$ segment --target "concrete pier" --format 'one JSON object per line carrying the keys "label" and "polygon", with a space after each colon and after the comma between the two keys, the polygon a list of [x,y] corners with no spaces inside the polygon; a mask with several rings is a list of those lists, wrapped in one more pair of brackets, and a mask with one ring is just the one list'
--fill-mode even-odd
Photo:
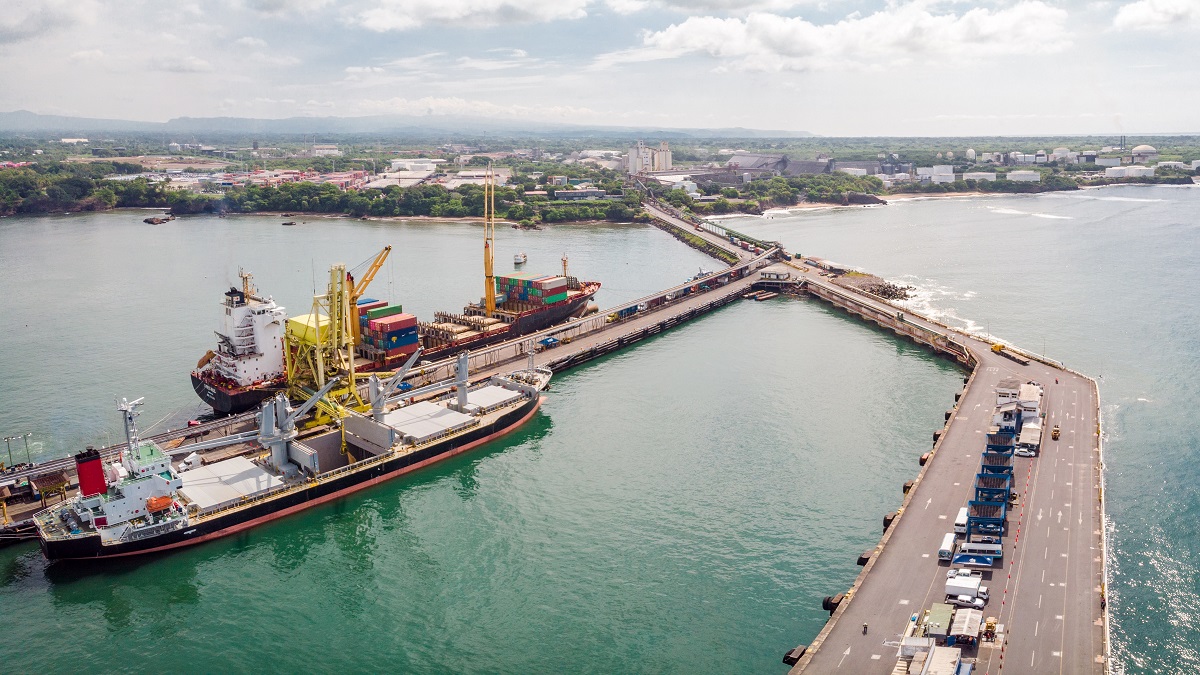
{"label": "concrete pier", "polygon": [[[942,602],[948,562],[938,560],[937,551],[944,533],[951,532],[955,513],[970,500],[995,402],[995,385],[1009,376],[1044,385],[1045,435],[1038,458],[1014,458],[1014,481],[1019,503],[1008,514],[1003,561],[983,574],[991,596],[983,615],[997,617],[1004,630],[995,641],[964,652],[963,657],[976,660],[976,673],[1027,672],[1107,673],[1109,652],[1107,613],[1102,599],[1106,582],[1101,431],[1096,383],[1088,377],[1031,356],[1027,366],[993,352],[991,345],[882,301],[838,286],[798,264],[795,288],[946,355],[970,368],[972,373],[926,463],[918,470],[896,516],[850,589],[828,589],[820,594],[845,592],[845,598],[790,673],[904,673],[897,645],[911,622],[934,602]],[[1049,430],[1054,425],[1061,426],[1060,440],[1051,440]]]}

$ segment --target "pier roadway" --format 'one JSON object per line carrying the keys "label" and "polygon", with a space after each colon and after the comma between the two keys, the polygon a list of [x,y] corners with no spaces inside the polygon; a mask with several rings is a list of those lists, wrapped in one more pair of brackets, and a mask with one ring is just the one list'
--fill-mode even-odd
{"label": "pier roadway", "polygon": [[[891,673],[898,662],[898,644],[912,618],[943,598],[948,564],[936,558],[941,539],[952,527],[957,511],[973,498],[973,487],[995,402],[994,387],[1007,376],[1044,385],[1045,434],[1039,458],[1014,458],[1014,487],[1021,501],[1008,514],[1003,561],[983,574],[991,596],[983,615],[997,617],[1004,630],[995,643],[982,643],[977,651],[964,650],[963,657],[977,659],[976,673],[1106,673],[1107,617],[1101,602],[1104,578],[1104,549],[1097,391],[1092,381],[1080,375],[1033,360],[1026,367],[991,351],[989,344],[960,334],[905,312],[905,320],[947,336],[970,350],[978,364],[934,452],[906,497],[901,510],[844,600],[790,673]],[[854,292],[857,301],[895,315],[896,308]],[[810,272],[804,274],[809,285],[833,287],[828,281]],[[1049,432],[1055,423],[1061,426],[1060,441],[1052,440]],[[845,589],[821,589],[831,595]]]}

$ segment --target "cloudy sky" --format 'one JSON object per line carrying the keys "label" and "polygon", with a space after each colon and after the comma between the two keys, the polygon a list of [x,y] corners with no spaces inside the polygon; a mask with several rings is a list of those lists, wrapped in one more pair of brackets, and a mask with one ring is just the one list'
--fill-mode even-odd
{"label": "cloudy sky", "polygon": [[823,135],[933,135],[1200,132],[1200,0],[171,0],[0,0],[0,110],[158,121],[180,116],[258,117],[462,114],[589,124],[806,130]]}

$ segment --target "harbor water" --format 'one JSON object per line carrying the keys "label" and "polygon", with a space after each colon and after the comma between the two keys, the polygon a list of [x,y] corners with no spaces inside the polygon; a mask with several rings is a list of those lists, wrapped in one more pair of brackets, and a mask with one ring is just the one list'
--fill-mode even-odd
{"label": "harbor water", "polygon": [[[782,298],[733,304],[680,329],[557,377],[541,414],[516,433],[465,456],[232,538],[159,557],[95,567],[47,565],[32,545],[0,548],[0,662],[49,670],[160,670],[165,659],[210,671],[283,670],[441,672],[782,672],[782,652],[817,635],[825,619],[820,598],[846,589],[858,571],[853,559],[879,539],[882,514],[895,508],[964,374],[949,362],[818,303]],[[1119,662],[1129,672],[1185,672],[1197,669],[1196,493],[1194,468],[1197,348],[1195,190],[1139,187],[1040,196],[911,201],[880,208],[815,211],[733,221],[735,228],[915,286],[914,308],[1047,354],[1102,379],[1114,559],[1111,595]],[[306,313],[332,262],[359,263],[390,243],[394,253],[367,295],[398,302],[424,319],[482,294],[480,226],[469,223],[316,220],[291,228],[265,216],[183,218],[158,227],[140,223],[146,213],[125,213],[0,219],[0,310],[8,323],[0,341],[0,434],[32,433],[34,458],[58,456],[119,436],[113,397],[148,397],[142,426],[176,424],[198,410],[186,375],[213,340],[219,299],[241,267],[293,314]],[[714,263],[656,229],[632,225],[563,225],[536,232],[500,231],[498,268],[525,250],[528,271],[556,272],[566,251],[573,274],[605,283],[597,301],[602,308],[667,287]]]}

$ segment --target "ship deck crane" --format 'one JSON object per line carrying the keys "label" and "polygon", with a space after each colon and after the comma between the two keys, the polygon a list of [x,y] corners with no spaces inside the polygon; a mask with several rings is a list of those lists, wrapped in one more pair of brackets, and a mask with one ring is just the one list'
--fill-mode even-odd
{"label": "ship deck crane", "polygon": [[[328,394],[329,403],[321,402],[319,409],[324,415],[337,416],[340,408],[345,407],[361,410],[369,409],[369,403],[363,401],[358,389],[359,378],[355,368],[355,350],[361,339],[357,303],[386,260],[392,247],[386,245],[371,261],[361,280],[356,283],[344,264],[332,265],[326,294],[314,296],[311,315],[289,320],[289,329],[285,347],[285,366],[289,393],[295,400],[306,400],[335,376],[340,378],[341,386]],[[291,329],[292,321],[308,321],[308,328]]]}

